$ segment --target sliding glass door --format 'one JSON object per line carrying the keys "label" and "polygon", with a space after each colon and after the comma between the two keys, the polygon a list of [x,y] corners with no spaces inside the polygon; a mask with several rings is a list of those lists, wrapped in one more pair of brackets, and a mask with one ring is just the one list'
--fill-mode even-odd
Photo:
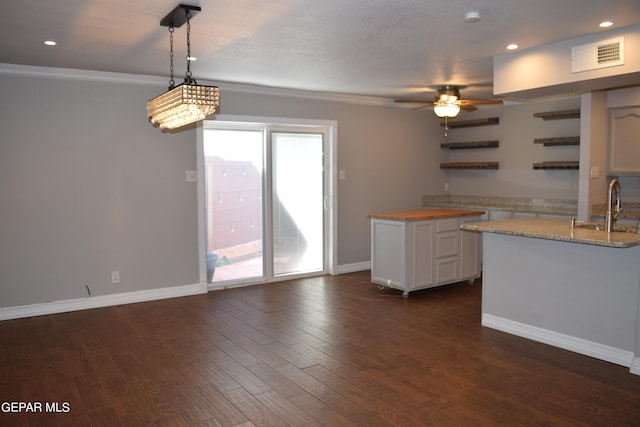
{"label": "sliding glass door", "polygon": [[325,130],[316,128],[262,124],[207,122],[203,130],[204,168],[205,172],[206,242],[208,283],[246,283],[268,281],[279,278],[325,272],[326,258],[325,250],[327,214],[325,207],[325,190],[326,186],[324,160],[325,142]]}

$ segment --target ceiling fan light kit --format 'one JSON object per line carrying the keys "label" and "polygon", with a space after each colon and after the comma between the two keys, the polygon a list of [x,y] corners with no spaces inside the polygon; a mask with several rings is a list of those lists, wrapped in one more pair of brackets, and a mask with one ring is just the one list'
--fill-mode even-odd
{"label": "ceiling fan light kit", "polygon": [[435,115],[441,118],[453,118],[457,116],[460,110],[460,106],[455,103],[455,101],[450,102],[439,100],[434,103],[434,111]]}
{"label": "ceiling fan light kit", "polygon": [[445,118],[453,118],[457,116],[460,110],[460,107],[457,102],[460,97],[460,92],[458,87],[446,85],[437,89],[434,102],[434,112],[438,117]]}
{"label": "ceiling fan light kit", "polygon": [[[207,116],[215,112],[220,102],[218,86],[198,85],[190,70],[190,63],[192,59],[190,48],[190,19],[202,9],[198,6],[191,6],[181,4],[160,21],[160,26],[168,26],[170,35],[170,78],[168,91],[147,102],[147,115],[151,123],[158,126],[162,129],[174,129],[202,120]],[[185,23],[187,24],[187,69],[184,82],[176,86],[173,77],[173,30]]]}
{"label": "ceiling fan light kit", "polygon": [[454,118],[459,114],[460,110],[469,111],[473,111],[477,109],[476,105],[499,105],[503,104],[503,100],[491,100],[487,99],[473,100],[461,99],[460,88],[464,88],[467,86],[447,85],[442,85],[437,87],[433,101],[429,100],[411,100],[407,99],[401,100],[395,100],[395,102],[402,103],[413,103],[424,104],[423,108],[426,106],[433,106],[434,114],[438,117],[445,119],[445,136],[447,128],[447,119]]}

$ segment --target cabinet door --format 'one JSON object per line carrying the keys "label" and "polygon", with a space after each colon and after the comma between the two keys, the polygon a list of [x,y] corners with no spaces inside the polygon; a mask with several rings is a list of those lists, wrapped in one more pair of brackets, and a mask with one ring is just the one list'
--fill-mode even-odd
{"label": "cabinet door", "polygon": [[373,219],[371,222],[372,242],[372,282],[404,288],[407,284],[406,269],[406,223],[397,221],[385,221]]}
{"label": "cabinet door", "polygon": [[[471,279],[479,276],[481,268],[481,257],[480,244],[481,234],[480,232],[461,230],[460,271],[459,280]],[[469,222],[480,222],[480,217],[467,217],[462,220],[462,223]]]}
{"label": "cabinet door", "polygon": [[630,108],[621,108],[611,109],[609,113],[609,133],[608,156],[609,163],[608,167],[610,173],[636,175],[640,174],[640,107],[632,107]]}
{"label": "cabinet door", "polygon": [[413,245],[413,270],[414,278],[413,283],[415,288],[421,288],[430,286],[434,284],[434,258],[433,254],[434,238],[434,221],[427,221],[425,222],[417,222],[413,224],[414,230],[413,234],[414,238]]}

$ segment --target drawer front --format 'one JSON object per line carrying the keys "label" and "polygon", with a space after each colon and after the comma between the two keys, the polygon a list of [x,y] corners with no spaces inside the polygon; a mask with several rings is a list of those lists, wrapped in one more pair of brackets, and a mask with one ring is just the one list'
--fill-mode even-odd
{"label": "drawer front", "polygon": [[454,282],[458,280],[458,260],[455,256],[450,258],[438,259],[436,262],[436,268],[437,282],[440,283]]}
{"label": "drawer front", "polygon": [[458,256],[459,240],[459,235],[458,231],[451,231],[445,232],[437,233],[436,244],[436,258],[440,258],[454,256]]}
{"label": "drawer front", "polygon": [[444,219],[441,219],[437,221],[437,232],[453,231],[457,231],[459,228],[459,218],[448,218]]}

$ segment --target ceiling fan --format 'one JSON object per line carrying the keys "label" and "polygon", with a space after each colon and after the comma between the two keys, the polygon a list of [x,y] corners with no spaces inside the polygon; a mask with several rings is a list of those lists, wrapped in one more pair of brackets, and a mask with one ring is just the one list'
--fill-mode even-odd
{"label": "ceiling fan", "polygon": [[416,108],[418,109],[433,106],[434,112],[438,117],[449,118],[453,118],[457,116],[460,110],[467,111],[473,111],[477,109],[476,105],[499,105],[503,104],[503,100],[494,100],[484,99],[474,100],[460,99],[460,88],[464,86],[448,85],[443,85],[436,88],[435,96],[433,100],[413,99],[395,100],[396,103],[404,103],[425,104]]}

